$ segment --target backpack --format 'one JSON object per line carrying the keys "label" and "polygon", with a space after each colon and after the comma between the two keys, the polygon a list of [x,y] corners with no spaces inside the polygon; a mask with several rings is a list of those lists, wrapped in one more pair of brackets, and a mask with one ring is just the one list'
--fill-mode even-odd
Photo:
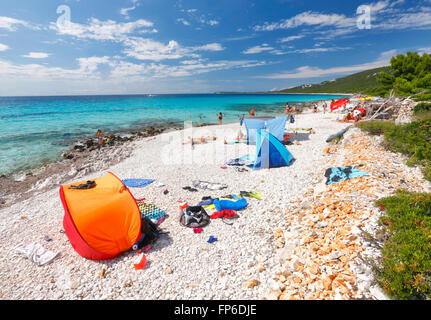
{"label": "backpack", "polygon": [[204,227],[209,224],[210,220],[210,217],[202,206],[186,206],[181,212],[179,222],[183,225],[187,227],[193,228],[197,228]]}
{"label": "backpack", "polygon": [[132,249],[136,251],[146,246],[154,243],[158,238],[160,234],[160,230],[158,229],[158,225],[152,222],[149,218],[145,217],[143,219],[142,217],[141,228],[141,232],[142,236],[140,240],[133,245]]}

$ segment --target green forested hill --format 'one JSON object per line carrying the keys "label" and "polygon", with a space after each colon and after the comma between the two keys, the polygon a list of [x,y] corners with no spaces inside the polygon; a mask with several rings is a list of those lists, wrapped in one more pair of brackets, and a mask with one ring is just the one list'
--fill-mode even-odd
{"label": "green forested hill", "polygon": [[304,85],[288,89],[277,91],[279,93],[353,93],[374,94],[378,94],[381,86],[376,80],[381,71],[387,71],[390,67],[382,67],[380,68],[372,69],[344,77],[329,81],[325,81],[321,83]]}

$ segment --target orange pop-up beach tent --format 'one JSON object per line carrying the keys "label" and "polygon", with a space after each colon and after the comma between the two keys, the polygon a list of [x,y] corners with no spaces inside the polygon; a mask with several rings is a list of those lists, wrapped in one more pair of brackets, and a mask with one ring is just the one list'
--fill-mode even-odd
{"label": "orange pop-up beach tent", "polygon": [[141,218],[140,211],[135,199],[123,182],[112,173],[109,173],[103,177],[94,180],[97,186],[89,189],[74,189],[69,187],[73,185],[85,184],[87,182],[80,182],[60,187],[60,195],[65,211],[63,226],[72,246],[82,257],[93,260],[103,260],[112,258],[129,249],[141,238]]}

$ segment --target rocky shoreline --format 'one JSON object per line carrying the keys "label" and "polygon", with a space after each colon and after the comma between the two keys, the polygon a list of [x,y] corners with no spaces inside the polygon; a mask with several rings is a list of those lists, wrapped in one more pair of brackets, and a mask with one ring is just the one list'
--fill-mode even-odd
{"label": "rocky shoreline", "polygon": [[45,164],[38,168],[21,174],[22,178],[16,180],[10,176],[0,175],[0,209],[7,207],[19,201],[27,200],[36,193],[42,192],[50,188],[59,186],[69,180],[82,177],[89,173],[106,169],[128,157],[133,149],[133,142],[144,139],[156,136],[164,132],[183,129],[179,123],[169,122],[163,125],[153,125],[129,132],[117,133],[109,133],[105,135],[113,142],[111,144],[100,146],[96,137],[86,137],[75,142],[71,148],[62,154],[62,160]]}

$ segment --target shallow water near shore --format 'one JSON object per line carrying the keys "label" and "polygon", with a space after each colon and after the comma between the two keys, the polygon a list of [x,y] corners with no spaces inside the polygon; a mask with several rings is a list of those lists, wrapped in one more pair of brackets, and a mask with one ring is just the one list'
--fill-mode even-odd
{"label": "shallow water near shore", "polygon": [[166,126],[170,122],[177,125],[186,121],[192,121],[196,124],[217,124],[217,114],[221,111],[224,115],[224,123],[236,121],[254,106],[258,115],[275,115],[283,113],[286,102],[299,104],[306,102],[338,98],[342,96],[326,95],[289,95],[247,94],[231,95],[209,94],[188,94],[182,95],[85,96],[55,97],[0,97],[0,175],[8,175],[15,172],[36,168],[43,163],[51,162],[62,159],[62,153],[69,149],[75,142],[84,137],[94,136],[96,131],[124,133],[152,126]]}

